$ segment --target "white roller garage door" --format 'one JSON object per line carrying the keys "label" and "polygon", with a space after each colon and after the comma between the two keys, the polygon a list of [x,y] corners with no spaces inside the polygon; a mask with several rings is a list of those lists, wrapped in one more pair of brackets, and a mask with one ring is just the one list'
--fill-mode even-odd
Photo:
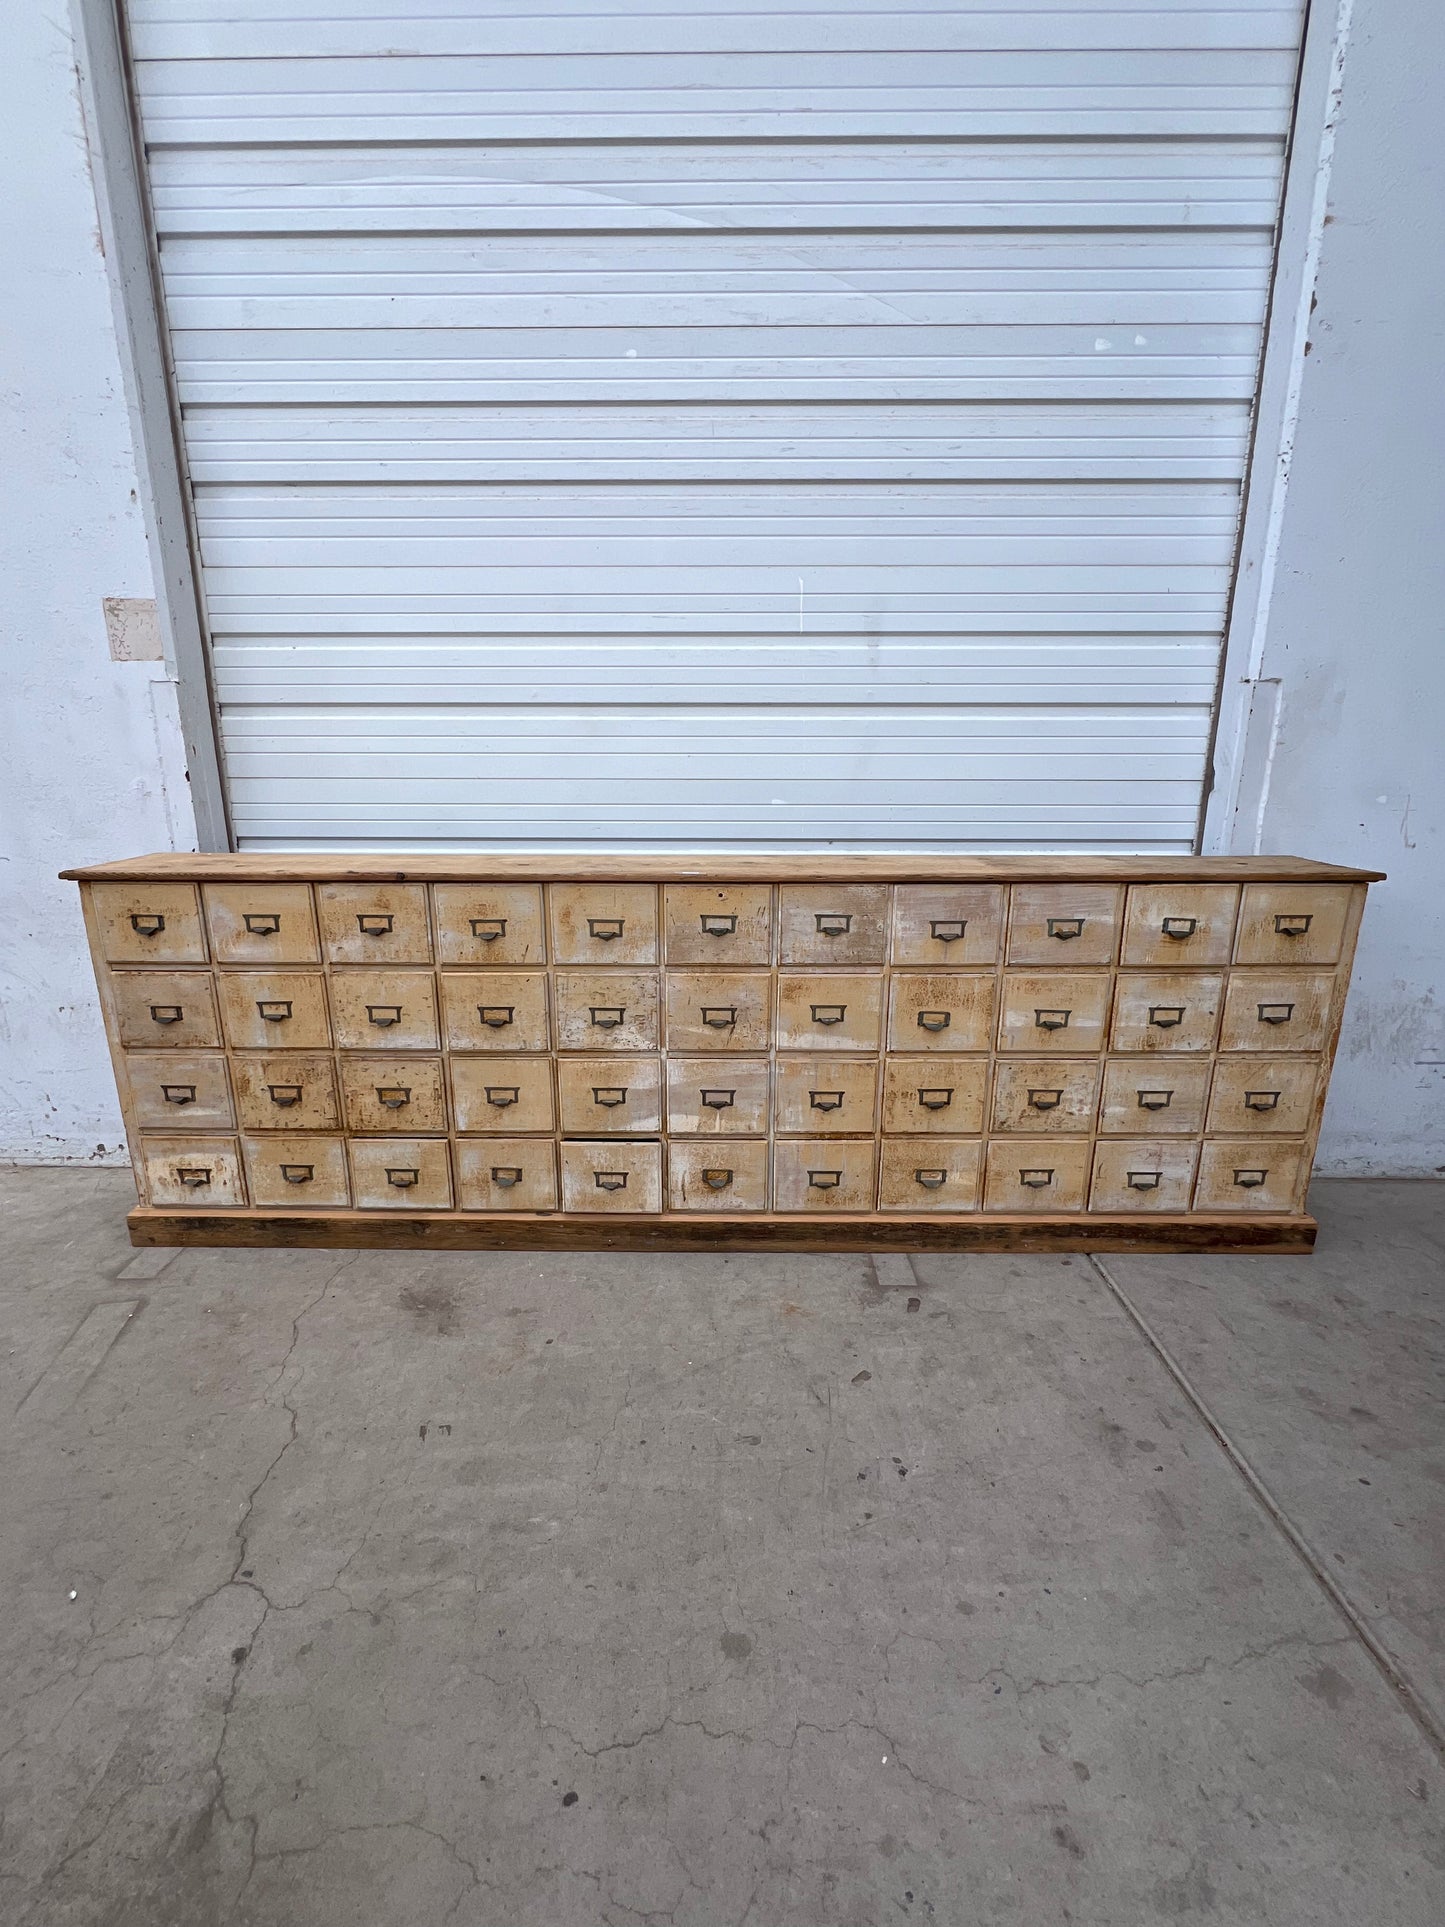
{"label": "white roller garage door", "polygon": [[1301,26],[1302,7],[1037,0],[1033,6],[889,6],[882,0],[549,0],[541,11],[507,0],[130,0],[128,18],[196,521],[230,808],[242,848],[587,843],[1181,849],[1192,847],[1233,558]]}

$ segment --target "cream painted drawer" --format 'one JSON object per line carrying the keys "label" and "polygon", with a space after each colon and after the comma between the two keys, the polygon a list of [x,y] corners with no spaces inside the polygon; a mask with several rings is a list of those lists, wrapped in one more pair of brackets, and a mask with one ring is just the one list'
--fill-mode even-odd
{"label": "cream painted drawer", "polygon": [[445,1133],[448,1127],[441,1057],[403,1056],[383,1053],[345,1056],[340,1060],[340,1074],[347,1129],[360,1134]]}
{"label": "cream painted drawer", "polygon": [[774,1144],[774,1208],[780,1212],[837,1213],[870,1212],[874,1208],[876,1144],[855,1139],[787,1140]]}
{"label": "cream painted drawer", "polygon": [[1290,1212],[1303,1205],[1303,1192],[1308,1176],[1307,1150],[1304,1145],[1282,1139],[1208,1139],[1201,1149],[1194,1203],[1196,1211],[1233,1211]]}
{"label": "cream painted drawer", "polygon": [[220,1046],[221,1036],[211,978],[207,971],[119,971],[109,974],[109,989],[120,1043],[128,1050],[189,1049]]}
{"label": "cream painted drawer", "polygon": [[257,1206],[296,1209],[348,1207],[350,1198],[344,1139],[335,1136],[291,1135],[243,1138],[243,1149],[252,1204]]}
{"label": "cream painted drawer", "polygon": [[546,961],[541,886],[532,884],[471,884],[447,883],[433,885],[433,915],[438,960],[444,964],[479,966],[539,966]]}
{"label": "cream painted drawer", "polygon": [[821,885],[780,885],[780,960],[783,965],[846,966],[883,963],[887,955],[890,894],[886,885]]}
{"label": "cream painted drawer", "polygon": [[549,887],[553,957],[558,963],[614,965],[653,963],[658,959],[657,893],[654,885],[611,883],[553,883]]}
{"label": "cream painted drawer", "polygon": [[340,1116],[333,1061],[330,1055],[280,1052],[273,1054],[238,1054],[230,1060],[241,1124],[246,1132],[282,1130],[292,1133],[339,1130]]}
{"label": "cream painted drawer", "polygon": [[1082,1210],[1086,1199],[1093,1146],[1087,1137],[1028,1138],[1020,1137],[990,1140],[987,1148],[984,1205],[985,1211],[1050,1213]]}
{"label": "cream painted drawer", "polygon": [[1149,1136],[1197,1134],[1202,1131],[1212,1063],[1207,1060],[1180,1055],[1160,1058],[1111,1058],[1106,1060],[1098,1127],[1101,1134]]}
{"label": "cream painted drawer", "polygon": [[1110,1045],[1114,1051],[1139,1053],[1209,1051],[1216,1045],[1224,983],[1222,972],[1121,973],[1115,987]]}
{"label": "cream painted drawer", "polygon": [[1015,1132],[1042,1135],[1089,1133],[1093,1130],[1100,1085],[1100,1064],[1093,1059],[1029,1059],[1000,1062],[995,1074],[991,1130],[998,1132]]}
{"label": "cream painted drawer", "polygon": [[1227,965],[1232,957],[1240,890],[1238,883],[1132,885],[1128,890],[1121,960],[1125,965],[1190,968]]}
{"label": "cream painted drawer", "polygon": [[561,1130],[564,1134],[595,1138],[616,1134],[643,1135],[660,1133],[662,1123],[661,1064],[660,1057],[615,1055],[564,1058],[557,1064],[558,1098]]}
{"label": "cream painted drawer", "polygon": [[888,1044],[891,1051],[919,1051],[943,1053],[987,1051],[993,1034],[996,988],[995,975],[975,971],[927,975],[902,973],[892,976]]}
{"label": "cream painted drawer", "polygon": [[768,1060],[671,1058],[667,1060],[667,1126],[669,1133],[710,1137],[766,1134],[768,1128],[770,1071]]}
{"label": "cream painted drawer", "polygon": [[235,1120],[225,1058],[218,1054],[161,1052],[153,1053],[126,1053],[125,1072],[136,1123],[143,1128],[224,1131],[235,1129]]}
{"label": "cream painted drawer", "polygon": [[1215,1069],[1208,1116],[1208,1130],[1215,1134],[1304,1136],[1316,1122],[1323,1065],[1315,1058],[1267,1057],[1251,1055],[1220,1059]]}
{"label": "cream painted drawer", "polygon": [[421,1209],[440,1210],[451,1209],[452,1199],[448,1145],[445,1139],[352,1139],[348,1144],[354,1199],[358,1208],[397,1210]]}
{"label": "cream painted drawer", "polygon": [[552,1062],[546,1058],[488,1056],[484,1057],[454,1056],[449,1059],[453,1114],[457,1131],[465,1133],[528,1133],[554,1130],[555,1124]]}
{"label": "cream painted drawer", "polygon": [[430,972],[406,970],[337,970],[329,978],[337,1047],[358,1050],[437,1050],[440,1046],[434,975]]}
{"label": "cream painted drawer", "polygon": [[557,1041],[560,1051],[583,1050],[656,1051],[660,1045],[659,983],[657,972],[629,970],[559,972],[555,979]]}
{"label": "cream painted drawer", "polygon": [[883,1131],[890,1134],[937,1133],[947,1135],[980,1132],[983,1128],[990,1067],[987,1059],[890,1056],[884,1066]]}
{"label": "cream painted drawer", "polygon": [[217,981],[226,1040],[233,1050],[316,1050],[328,1047],[331,1039],[324,978],[318,973],[278,971],[223,972]]}
{"label": "cream painted drawer", "polygon": [[774,1089],[775,1128],[780,1132],[814,1135],[873,1133],[875,1129],[878,1065],[875,1058],[849,1059],[815,1052],[805,1058],[780,1058],[775,1066]]}
{"label": "cream painted drawer", "polygon": [[1349,884],[1298,884],[1271,882],[1244,886],[1235,959],[1238,964],[1294,967],[1333,963],[1339,959],[1355,891]]}
{"label": "cream painted drawer", "polygon": [[543,972],[444,973],[440,980],[446,1045],[453,1052],[546,1052],[550,1044],[547,980]]}
{"label": "cream painted drawer", "polygon": [[196,886],[190,883],[116,883],[91,884],[91,900],[102,952],[108,961],[122,964],[201,963],[207,961]]}
{"label": "cream painted drawer", "polygon": [[668,1145],[668,1208],[681,1211],[764,1211],[767,1207],[768,1148],[767,1141],[738,1139],[724,1143],[675,1142]]}
{"label": "cream painted drawer", "polygon": [[1006,893],[999,885],[902,885],[896,887],[894,900],[892,958],[894,965],[924,965],[932,968],[989,965],[997,962],[1002,940]]}
{"label": "cream painted drawer", "polygon": [[550,1139],[526,1138],[479,1138],[458,1142],[453,1148],[456,1172],[458,1206],[465,1211],[555,1211],[558,1206],[556,1148]]}
{"label": "cream painted drawer", "polygon": [[1184,1212],[1189,1210],[1198,1151],[1196,1143],[1178,1138],[1120,1139],[1096,1145],[1089,1207],[1096,1212]]}
{"label": "cream painted drawer", "polygon": [[1107,973],[1009,973],[1003,979],[998,1047],[1005,1052],[1097,1053],[1103,1049],[1113,981]]}
{"label": "cream painted drawer", "polygon": [[1222,1051],[1317,1052],[1324,1046],[1328,1032],[1336,978],[1329,972],[1235,972],[1231,973],[1226,994],[1219,1046]]}
{"label": "cream painted drawer", "polygon": [[1015,884],[1010,891],[1007,963],[1014,965],[1046,965],[1071,970],[1113,962],[1116,950],[1122,891],[1111,884]]}
{"label": "cream painted drawer", "polygon": [[310,887],[304,884],[251,881],[228,884],[204,884],[202,890],[212,954],[218,963],[269,966],[320,963],[320,949]]}
{"label": "cream painted drawer", "polygon": [[238,1147],[233,1139],[198,1137],[147,1137],[141,1140],[146,1186],[153,1206],[176,1206],[204,1209],[239,1207],[247,1202]]}
{"label": "cream painted drawer", "polygon": [[878,976],[817,974],[779,976],[777,1042],[779,1049],[861,1050],[879,1047],[882,981]]}
{"label": "cream painted drawer", "polygon": [[769,885],[668,885],[663,892],[667,963],[721,967],[740,965],[768,965],[772,955],[772,893]]}
{"label": "cream painted drawer", "polygon": [[879,1187],[879,1208],[883,1210],[941,1212],[973,1211],[977,1208],[983,1148],[979,1140],[927,1136],[918,1138],[890,1137],[882,1144]]}
{"label": "cream painted drawer", "polygon": [[572,1140],[561,1143],[562,1194],[564,1211],[575,1213],[611,1213],[629,1215],[656,1213],[662,1209],[662,1147],[659,1141],[614,1141],[599,1142]]}
{"label": "cream painted drawer", "polygon": [[666,979],[667,1049],[694,1052],[720,1051],[766,1052],[771,1042],[771,976],[763,971],[668,971]]}
{"label": "cream painted drawer", "polygon": [[355,965],[429,964],[432,954],[425,885],[414,884],[369,883],[363,884],[328,883],[317,886],[317,899],[326,957],[333,963]]}

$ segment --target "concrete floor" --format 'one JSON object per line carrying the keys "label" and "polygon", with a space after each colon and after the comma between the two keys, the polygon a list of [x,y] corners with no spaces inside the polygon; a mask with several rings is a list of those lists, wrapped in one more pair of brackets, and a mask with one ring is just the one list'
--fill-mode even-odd
{"label": "concrete floor", "polygon": [[[1086,1259],[866,1259],[132,1252],[124,1239],[125,1173],[33,1171],[0,1175],[6,1345],[0,1497],[0,1917],[11,1927],[884,1927],[884,1923],[1435,1927],[1445,1918],[1445,1772],[1427,1729],[1445,1726],[1441,1392],[1445,1185],[1320,1184],[1321,1247],[1313,1260]],[[1273,1517],[1110,1287],[1110,1277],[1171,1352],[1283,1515]],[[1286,1533],[1293,1529],[1342,1594],[1332,1602]]]}

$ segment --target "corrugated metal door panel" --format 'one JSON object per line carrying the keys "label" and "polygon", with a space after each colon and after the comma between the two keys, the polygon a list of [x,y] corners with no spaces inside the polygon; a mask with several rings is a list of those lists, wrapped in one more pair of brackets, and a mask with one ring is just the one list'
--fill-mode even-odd
{"label": "corrugated metal door panel", "polygon": [[378,0],[269,0],[131,0],[129,16],[197,523],[232,811],[243,846],[640,841],[1181,849],[1191,844],[1228,590],[1302,12],[1299,5],[1058,4],[891,9],[880,0],[609,5],[605,0],[450,0],[451,8]]}

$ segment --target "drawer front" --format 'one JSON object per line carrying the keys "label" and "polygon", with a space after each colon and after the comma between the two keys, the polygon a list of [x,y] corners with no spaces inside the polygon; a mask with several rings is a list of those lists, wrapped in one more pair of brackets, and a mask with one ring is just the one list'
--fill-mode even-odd
{"label": "drawer front", "polygon": [[147,1137],[140,1142],[146,1183],[151,1204],[209,1209],[244,1206],[247,1198],[236,1141],[228,1138]]}
{"label": "drawer front", "polygon": [[582,884],[557,883],[549,886],[553,958],[558,962],[618,965],[656,962],[658,957],[657,892],[653,885],[614,883]]}
{"label": "drawer front", "polygon": [[1038,973],[1034,974],[1006,973],[1003,980],[998,1048],[1006,1052],[1097,1053],[1103,1049],[1110,1003],[1111,979],[1106,974]]}
{"label": "drawer front", "polygon": [[780,1049],[877,1049],[880,1039],[882,981],[875,976],[819,974],[779,976],[777,1042]]}
{"label": "drawer front", "polygon": [[1331,972],[1233,973],[1228,982],[1220,1039],[1221,1051],[1318,1051],[1325,1045],[1336,979]]}
{"label": "drawer front", "polygon": [[266,1131],[311,1132],[340,1130],[340,1115],[333,1062],[329,1055],[282,1052],[270,1054],[241,1054],[230,1060],[242,1129],[248,1132]]}
{"label": "drawer front", "polygon": [[767,965],[772,957],[772,895],[770,885],[667,885],[664,891],[664,914],[667,963],[712,966]]}
{"label": "drawer front", "polygon": [[433,912],[437,955],[442,964],[482,966],[541,966],[546,960],[541,886],[524,884],[438,884],[433,886]]}
{"label": "drawer front", "polygon": [[774,1097],[775,1127],[779,1132],[818,1135],[874,1133],[876,1114],[878,1067],[877,1059],[848,1059],[815,1053],[803,1058],[779,1058],[775,1070]]}
{"label": "drawer front", "polygon": [[1213,1050],[1216,1041],[1224,982],[1222,972],[1150,973],[1142,975],[1121,975],[1116,983],[1111,1032],[1112,1050],[1137,1053]]}
{"label": "drawer front", "polygon": [[1043,1135],[1089,1133],[1093,1130],[1099,1095],[1100,1066],[1096,1060],[1042,1058],[1001,1062],[995,1072],[991,1130]]}
{"label": "drawer front", "polygon": [[884,1067],[883,1132],[909,1135],[935,1132],[944,1135],[982,1132],[990,1068],[986,1059],[953,1058],[942,1064],[937,1059],[890,1056]]}
{"label": "drawer front", "polygon": [[894,965],[922,965],[937,968],[996,964],[1001,946],[1006,896],[1001,886],[898,885],[894,893],[892,959]]}
{"label": "drawer front", "polygon": [[612,1134],[656,1135],[662,1127],[661,1059],[655,1056],[610,1055],[562,1059],[557,1067],[559,1113],[562,1133],[598,1139]]}
{"label": "drawer front", "polygon": [[1223,966],[1231,962],[1240,891],[1237,884],[1179,884],[1135,885],[1128,889],[1122,955],[1124,964],[1165,968]]}
{"label": "drawer front", "polygon": [[1185,1140],[1162,1138],[1101,1142],[1095,1150],[1089,1209],[1095,1212],[1186,1212],[1190,1207],[1198,1150],[1197,1145]]}
{"label": "drawer front", "polygon": [[1093,1146],[1087,1138],[1018,1138],[992,1139],[987,1148],[984,1205],[986,1211],[1042,1214],[1079,1211],[1085,1207]]}
{"label": "drawer front", "polygon": [[1068,969],[1111,963],[1115,957],[1122,895],[1119,887],[1090,884],[1013,885],[1010,892],[1007,962],[1011,964],[1041,964]]}
{"label": "drawer front", "polygon": [[519,1051],[546,1052],[550,1045],[547,981],[543,972],[514,974],[492,973],[446,973],[440,979],[445,1036],[448,1050],[462,1052],[514,1053]]}
{"label": "drawer front", "polygon": [[243,1150],[252,1204],[293,1210],[349,1206],[350,1196],[344,1140],[335,1136],[290,1135],[243,1138]]}
{"label": "drawer front", "polygon": [[125,971],[113,973],[108,981],[120,1041],[126,1049],[190,1049],[220,1046],[221,1036],[210,974],[206,972]]}
{"label": "drawer front", "polygon": [[771,977],[765,972],[695,971],[666,973],[667,1048],[692,1052],[731,1051],[754,1053],[768,1050],[771,1040]]}
{"label": "drawer front", "polygon": [[779,894],[780,960],[783,965],[810,964],[836,966],[883,963],[887,952],[890,902],[888,887],[875,885],[781,885]]}
{"label": "drawer front", "polygon": [[457,1131],[465,1133],[523,1133],[551,1131],[555,1125],[551,1061],[538,1057],[452,1057],[449,1061],[453,1114]]}
{"label": "drawer front", "polygon": [[341,1049],[436,1050],[440,1047],[434,976],[430,972],[391,970],[352,970],[333,973],[330,982],[337,1043]]}
{"label": "drawer front", "polygon": [[654,1214],[662,1209],[662,1145],[658,1142],[593,1142],[573,1140],[561,1144],[562,1197],[564,1211],[577,1213]]}
{"label": "drawer front", "polygon": [[882,1146],[879,1185],[880,1210],[950,1212],[977,1210],[983,1148],[979,1140],[926,1137],[887,1139]]}
{"label": "drawer front", "polygon": [[560,1050],[656,1051],[660,1046],[659,984],[656,972],[619,970],[559,972],[555,978],[557,1041]]}
{"label": "drawer front", "polygon": [[212,955],[219,963],[259,965],[319,964],[320,948],[310,889],[306,884],[257,882],[202,885],[202,892]]}
{"label": "drawer front", "polygon": [[129,964],[206,962],[206,953],[196,887],[188,883],[99,883],[88,886],[104,956],[111,962]]}
{"label": "drawer front", "polygon": [[382,1053],[342,1057],[340,1061],[340,1076],[347,1129],[356,1133],[393,1135],[400,1131],[443,1134],[448,1130],[441,1057],[400,1056]]}
{"label": "drawer front", "polygon": [[764,1211],[767,1207],[768,1146],[766,1141],[737,1139],[724,1145],[680,1142],[668,1146],[668,1208],[681,1211]]}
{"label": "drawer front", "polygon": [[778,1141],[774,1146],[774,1207],[778,1212],[839,1213],[870,1212],[875,1204],[875,1146],[871,1141],[814,1139]]}
{"label": "drawer front", "polygon": [[669,1058],[667,1062],[667,1126],[669,1133],[710,1137],[765,1134],[768,1130],[770,1067],[766,1060],[727,1059],[723,1064],[714,1059]]}
{"label": "drawer front", "polygon": [[1302,1206],[1309,1173],[1306,1146],[1273,1139],[1207,1140],[1201,1150],[1194,1202],[1195,1211],[1236,1211],[1289,1212]]}
{"label": "drawer front", "polygon": [[334,963],[374,965],[429,963],[432,955],[425,885],[412,884],[334,884],[319,885],[317,895],[323,941],[328,959]]}
{"label": "drawer front", "polygon": [[1202,1130],[1212,1065],[1209,1061],[1180,1056],[1172,1059],[1110,1058],[1105,1063],[1098,1129],[1101,1134],[1143,1136],[1198,1134]]}
{"label": "drawer front", "polygon": [[223,973],[217,980],[226,1039],[235,1050],[319,1050],[331,1045],[324,978],[319,974],[281,971]]}
{"label": "drawer front", "polygon": [[167,1052],[126,1054],[125,1073],[136,1123],[144,1129],[228,1131],[235,1128],[235,1121],[225,1059],[222,1055]]}
{"label": "drawer front", "polygon": [[968,1052],[987,1051],[993,1034],[996,982],[993,974],[959,972],[935,975],[902,974],[892,977],[888,1045],[893,1051]]}
{"label": "drawer front", "polygon": [[1252,1055],[1221,1059],[1215,1069],[1208,1114],[1208,1131],[1241,1136],[1258,1134],[1304,1136],[1314,1129],[1323,1066],[1314,1058],[1266,1057]]}
{"label": "drawer front", "polygon": [[555,1146],[550,1139],[522,1138],[487,1138],[460,1142],[453,1147],[459,1207],[466,1211],[554,1211],[559,1206]]}
{"label": "drawer front", "polygon": [[1353,887],[1346,884],[1309,884],[1263,883],[1244,887],[1235,962],[1246,965],[1301,966],[1335,963],[1340,955],[1354,895]]}
{"label": "drawer front", "polygon": [[358,1208],[397,1210],[419,1209],[442,1210],[451,1209],[452,1195],[448,1146],[444,1139],[377,1139],[352,1140],[348,1145],[354,1200]]}

